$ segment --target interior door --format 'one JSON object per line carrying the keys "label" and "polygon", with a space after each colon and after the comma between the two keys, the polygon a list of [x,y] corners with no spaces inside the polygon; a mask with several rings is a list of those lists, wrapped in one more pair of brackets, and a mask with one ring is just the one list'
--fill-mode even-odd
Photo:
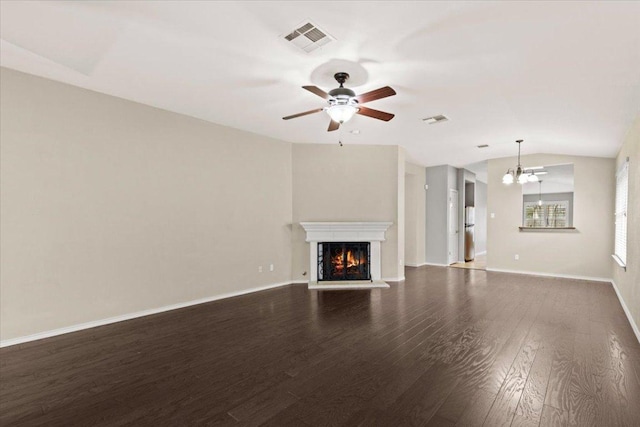
{"label": "interior door", "polygon": [[449,193],[448,207],[449,205],[449,229],[448,242],[449,240],[448,249],[448,263],[451,264],[458,261],[457,257],[459,248],[458,243],[459,232],[458,219],[458,191],[450,188]]}

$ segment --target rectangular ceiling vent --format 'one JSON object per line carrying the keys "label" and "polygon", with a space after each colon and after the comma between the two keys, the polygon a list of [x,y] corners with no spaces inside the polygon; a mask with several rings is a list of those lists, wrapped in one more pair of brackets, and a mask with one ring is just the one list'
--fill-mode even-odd
{"label": "rectangular ceiling vent", "polygon": [[282,37],[287,41],[307,53],[309,53],[327,44],[335,39],[325,31],[319,28],[310,21],[305,21],[297,26],[297,29]]}
{"label": "rectangular ceiling vent", "polygon": [[434,124],[450,120],[446,116],[442,115],[438,115],[432,117],[424,118],[423,121],[429,124]]}

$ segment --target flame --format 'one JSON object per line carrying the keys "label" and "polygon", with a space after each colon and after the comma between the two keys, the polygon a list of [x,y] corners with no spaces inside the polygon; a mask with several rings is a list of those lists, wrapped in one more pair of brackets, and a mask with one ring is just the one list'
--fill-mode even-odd
{"label": "flame", "polygon": [[356,266],[358,265],[352,251],[348,250],[350,251],[347,251],[347,260],[346,258],[347,263],[347,267],[351,267]]}
{"label": "flame", "polygon": [[[357,259],[353,251],[347,249],[346,256],[346,268],[355,267],[365,262],[361,259]],[[337,270],[343,270],[344,266],[343,260],[344,252],[341,251],[332,257],[332,263]]]}

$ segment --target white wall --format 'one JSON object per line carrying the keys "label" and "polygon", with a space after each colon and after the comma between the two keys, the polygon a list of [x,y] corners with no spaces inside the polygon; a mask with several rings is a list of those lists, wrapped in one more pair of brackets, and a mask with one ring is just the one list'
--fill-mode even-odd
{"label": "white wall", "polygon": [[[488,160],[488,213],[495,213],[495,218],[488,218],[487,253],[487,268],[493,269],[575,276],[588,278],[607,279],[611,277],[611,255],[613,248],[613,223],[615,188],[615,159],[540,154],[522,156],[522,164],[551,165],[574,163],[574,220],[575,231],[520,231],[518,227],[522,225],[522,189],[518,184],[504,185],[501,180],[505,170],[517,163],[516,157]],[[520,260],[513,259],[515,254],[519,254]]]}
{"label": "white wall", "polygon": [[[290,280],[291,272],[291,242],[292,170],[289,144],[2,68],[1,73],[1,210],[0,333],[3,340],[144,310]],[[273,263],[276,271],[259,274],[257,267]]]}
{"label": "white wall", "polygon": [[625,272],[615,261],[610,260],[613,279],[627,308],[630,312],[636,327],[637,334],[640,326],[640,118],[639,116],[627,134],[622,147],[616,159],[616,171],[629,156],[629,182],[627,222],[628,231],[627,240],[627,267]]}
{"label": "white wall", "polygon": [[426,172],[424,167],[409,163],[406,163],[405,178],[405,258],[405,265],[410,266],[419,266],[425,264],[426,234],[425,230],[426,222],[425,214],[426,204],[426,192],[424,188],[426,177]]}
{"label": "white wall", "polygon": [[448,260],[449,244],[448,234],[449,226],[449,213],[448,206],[449,190],[453,189],[457,191],[457,169],[448,165],[441,165],[426,168],[426,183],[428,187],[426,194],[426,262],[430,264],[445,265],[449,264]]}
{"label": "white wall", "polygon": [[405,185],[406,163],[406,153],[404,147],[397,147],[397,169],[396,180],[397,184],[396,197],[397,239],[396,276],[384,276],[384,271],[382,278],[386,277],[390,279],[405,280],[404,272],[405,262],[405,204],[405,198],[406,192]]}
{"label": "white wall", "polygon": [[475,233],[474,237],[475,241],[475,250],[476,254],[486,252],[487,246],[487,184],[480,181],[476,181],[475,186]]}
{"label": "white wall", "polygon": [[299,223],[309,221],[390,221],[394,223],[386,233],[386,241],[381,243],[382,259],[382,277],[388,279],[397,279],[404,276],[400,262],[403,258],[404,244],[404,151],[396,146],[337,145],[294,144],[292,149],[293,169],[293,263],[292,276],[295,281],[308,281],[309,261],[309,245],[305,240],[305,233]]}
{"label": "white wall", "polygon": [[426,183],[428,187],[426,194],[426,262],[430,264],[437,264],[444,265],[448,264],[447,253],[448,248],[447,233],[447,214],[448,181],[447,176],[448,166],[443,165],[426,168]]}

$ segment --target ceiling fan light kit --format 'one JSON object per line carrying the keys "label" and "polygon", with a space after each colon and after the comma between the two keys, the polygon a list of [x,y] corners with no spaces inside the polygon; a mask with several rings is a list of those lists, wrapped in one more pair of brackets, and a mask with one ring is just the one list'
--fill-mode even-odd
{"label": "ceiling fan light kit", "polygon": [[347,122],[356,114],[359,109],[355,105],[349,104],[344,105],[342,104],[337,104],[328,108],[327,111],[332,120],[341,124]]}
{"label": "ceiling fan light kit", "polygon": [[520,152],[521,144],[524,140],[515,140],[518,145],[518,162],[516,168],[509,168],[505,174],[502,179],[503,184],[509,185],[517,181],[520,184],[524,184],[528,182],[539,182],[538,174],[547,173],[542,171],[537,171],[538,168],[533,168],[525,169],[521,166],[520,159]]}
{"label": "ceiling fan light kit", "polygon": [[329,106],[284,117],[282,119],[287,120],[322,111],[326,111],[331,120],[327,131],[333,131],[338,129],[340,125],[347,122],[352,119],[355,114],[358,114],[389,122],[395,115],[389,113],[361,106],[361,104],[387,97],[397,94],[392,88],[388,86],[359,95],[352,90],[344,87],[344,83],[349,79],[349,74],[345,72],[337,72],[334,77],[340,86],[328,92],[326,92],[316,86],[303,86],[304,89],[326,100]]}

